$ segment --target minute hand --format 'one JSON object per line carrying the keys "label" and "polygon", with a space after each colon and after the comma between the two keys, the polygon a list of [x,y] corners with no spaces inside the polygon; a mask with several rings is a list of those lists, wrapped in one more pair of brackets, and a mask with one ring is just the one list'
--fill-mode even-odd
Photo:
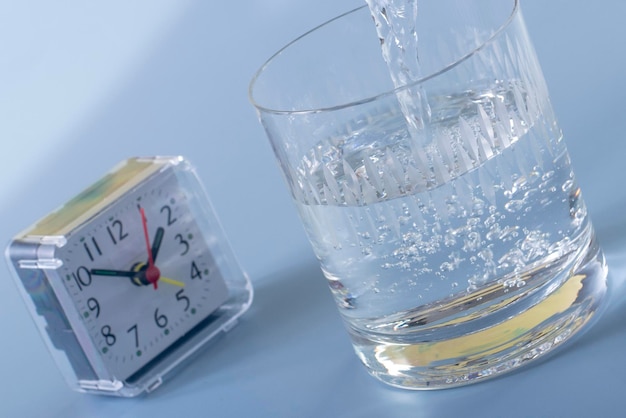
{"label": "minute hand", "polygon": [[103,269],[91,269],[90,272],[93,275],[108,276],[131,277],[131,278],[136,276],[138,272],[130,271],[119,270]]}

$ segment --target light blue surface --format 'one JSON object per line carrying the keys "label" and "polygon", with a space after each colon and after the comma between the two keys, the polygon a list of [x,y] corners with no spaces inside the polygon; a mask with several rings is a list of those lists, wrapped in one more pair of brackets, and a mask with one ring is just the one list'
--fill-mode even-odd
{"label": "light blue surface", "polygon": [[624,164],[626,145],[623,137],[626,61],[624,54],[626,1],[522,0],[522,9],[544,71],[555,111],[565,135],[583,193],[609,260],[610,278],[616,289],[612,306],[595,327],[558,356],[511,375],[469,387],[432,392],[411,392],[390,388],[368,376],[354,354],[285,187],[264,134],[247,99],[247,85],[255,70],[279,47],[322,21],[361,4],[360,0],[245,0],[234,2],[154,1],[66,2],[25,1],[0,3],[0,148],[3,161],[0,171],[0,242],[7,244],[11,237],[91,183],[120,160],[134,155],[183,154],[196,163],[236,254],[256,287],[256,301],[239,326],[151,396],[134,399],[106,398],[70,392],[40,339],[5,265],[0,270],[0,417],[159,417],[163,416],[348,417],[464,416],[553,417],[622,416],[626,384],[626,316],[625,289],[618,289],[626,277],[626,198]]}

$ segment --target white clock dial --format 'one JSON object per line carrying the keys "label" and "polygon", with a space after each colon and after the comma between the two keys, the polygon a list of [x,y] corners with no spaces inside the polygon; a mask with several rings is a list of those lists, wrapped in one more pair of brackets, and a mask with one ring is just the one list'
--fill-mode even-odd
{"label": "white clock dial", "polygon": [[138,191],[132,192],[101,213],[86,226],[76,231],[58,253],[63,265],[60,273],[74,306],[82,318],[82,326],[94,351],[114,378],[119,380],[134,379],[150,361],[158,361],[158,356],[191,331],[229,297],[226,285],[190,208],[189,198],[179,186],[175,176],[171,175],[148,183]]}
{"label": "white clock dial", "polygon": [[69,385],[76,391],[130,397],[154,390],[217,336],[232,329],[252,301],[252,285],[235,258],[209,200],[192,165],[182,157],[157,157],[132,158],[124,160],[90,186],[13,238],[6,252],[7,260],[26,304],[49,351]]}

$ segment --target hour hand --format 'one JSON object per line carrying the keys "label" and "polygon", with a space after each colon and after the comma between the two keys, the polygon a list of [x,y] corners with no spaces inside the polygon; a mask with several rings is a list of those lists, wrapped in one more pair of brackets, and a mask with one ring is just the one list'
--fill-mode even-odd
{"label": "hour hand", "polygon": [[90,272],[92,275],[109,276],[127,277],[131,277],[131,278],[136,276],[137,272],[133,271],[118,270],[106,269],[91,269]]}
{"label": "hour hand", "polygon": [[156,231],[151,248],[152,257],[152,261],[155,262],[161,245],[164,234],[164,228],[160,227],[156,230]]}

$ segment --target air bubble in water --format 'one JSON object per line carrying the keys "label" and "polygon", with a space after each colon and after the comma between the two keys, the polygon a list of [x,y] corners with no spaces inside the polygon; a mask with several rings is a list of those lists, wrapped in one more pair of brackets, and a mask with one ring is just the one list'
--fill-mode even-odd
{"label": "air bubble in water", "polygon": [[524,204],[524,200],[511,200],[505,204],[505,209],[511,213],[516,212],[523,208]]}
{"label": "air bubble in water", "polygon": [[465,237],[463,249],[465,251],[474,251],[480,248],[481,242],[481,238],[479,233],[474,231],[469,233],[468,233],[466,239]]}
{"label": "air bubble in water", "polygon": [[455,267],[454,266],[452,263],[448,262],[444,262],[440,265],[440,269],[443,273],[443,271],[453,271]]}
{"label": "air bubble in water", "polygon": [[574,180],[570,179],[568,180],[567,180],[563,183],[562,188],[563,192],[567,192],[566,193],[570,192],[573,188],[575,183]]}

